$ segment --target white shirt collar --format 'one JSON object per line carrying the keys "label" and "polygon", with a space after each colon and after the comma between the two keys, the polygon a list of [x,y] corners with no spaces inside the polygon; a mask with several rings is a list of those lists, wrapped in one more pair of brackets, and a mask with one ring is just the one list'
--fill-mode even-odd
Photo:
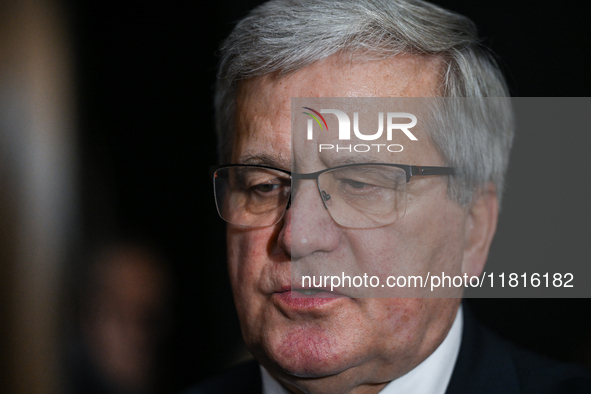
{"label": "white shirt collar", "polygon": [[[463,312],[461,304],[454,321],[446,337],[436,350],[420,364],[408,373],[397,379],[389,383],[379,394],[444,394],[450,381],[455,364],[459,353],[463,328]],[[261,370],[263,390],[263,394],[289,394],[268,372],[266,369],[261,366]]]}

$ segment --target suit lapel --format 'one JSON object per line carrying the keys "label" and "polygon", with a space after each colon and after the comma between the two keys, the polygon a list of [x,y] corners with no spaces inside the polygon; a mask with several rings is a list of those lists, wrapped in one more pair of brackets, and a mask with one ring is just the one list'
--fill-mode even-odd
{"label": "suit lapel", "polygon": [[519,394],[519,384],[515,365],[503,342],[476,321],[466,304],[464,302],[464,328],[460,350],[453,374],[445,394],[490,393]]}

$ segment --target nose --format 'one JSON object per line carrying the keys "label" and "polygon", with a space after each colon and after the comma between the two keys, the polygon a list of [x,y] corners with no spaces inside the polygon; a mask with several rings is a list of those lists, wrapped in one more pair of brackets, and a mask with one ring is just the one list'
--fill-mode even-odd
{"label": "nose", "polygon": [[285,213],[283,225],[278,237],[278,243],[293,260],[305,257],[316,252],[331,252],[337,249],[341,233],[339,226],[333,221],[325,207],[314,180],[302,180],[297,188],[297,193],[293,194],[290,207]]}

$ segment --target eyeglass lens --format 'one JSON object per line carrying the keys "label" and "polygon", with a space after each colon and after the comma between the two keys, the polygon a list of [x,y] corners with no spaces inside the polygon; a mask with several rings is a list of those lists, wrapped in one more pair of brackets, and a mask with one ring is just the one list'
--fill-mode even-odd
{"label": "eyeglass lens", "polygon": [[396,167],[377,165],[364,165],[340,168],[328,171],[321,174],[318,179],[318,185],[326,207],[334,220],[342,226],[357,228],[368,228],[377,227],[393,223],[405,213],[405,205],[406,175],[404,170]]}
{"label": "eyeglass lens", "polygon": [[291,179],[288,174],[268,168],[252,167],[225,167],[217,170],[214,179],[216,203],[220,216],[229,223],[250,227],[261,227],[273,225],[281,219],[289,199],[291,184]]}
{"label": "eyeglass lens", "polygon": [[[404,215],[406,199],[406,175],[404,170],[398,167],[379,165],[359,165],[334,169],[321,173],[318,178],[319,196],[333,219],[342,226],[356,228],[371,228],[391,224]],[[219,168],[215,174],[215,192],[217,208],[221,217],[229,223],[249,227],[261,227],[273,225],[281,219],[287,206],[292,188],[290,176],[282,171],[259,167],[238,166]]]}

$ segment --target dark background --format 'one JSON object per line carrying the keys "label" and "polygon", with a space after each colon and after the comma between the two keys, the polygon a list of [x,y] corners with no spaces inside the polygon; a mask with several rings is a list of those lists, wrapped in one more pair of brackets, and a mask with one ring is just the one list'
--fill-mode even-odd
{"label": "dark background", "polygon": [[[75,56],[78,110],[79,142],[82,249],[91,247],[106,238],[139,237],[156,245],[167,257],[176,281],[176,299],[173,331],[164,357],[169,391],[181,389],[219,370],[231,362],[240,344],[239,329],[226,276],[224,227],[215,210],[207,168],[216,162],[212,99],[216,64],[215,52],[220,42],[231,30],[233,23],[259,2],[240,0],[158,2],[87,0],[67,0]],[[514,96],[587,96],[591,85],[589,72],[590,16],[580,1],[543,2],[528,1],[439,1],[435,2],[472,18],[479,28],[484,41],[499,57]],[[591,303],[589,299],[469,300],[478,316],[502,335],[534,350],[565,360],[585,361],[591,357]],[[493,246],[492,256],[506,257],[520,246],[510,229],[520,222],[519,207],[538,196],[529,196],[526,189],[520,189],[518,168],[512,169],[497,241]],[[547,158],[527,148],[540,142],[518,139],[523,160],[559,160],[572,154],[566,147],[558,157]],[[539,258],[535,242],[526,249],[533,258]],[[578,181],[588,183],[589,175],[582,171]],[[580,251],[581,263],[589,263],[589,255]],[[578,245],[566,243],[555,248],[572,248]],[[536,242],[545,243],[543,236],[552,237],[549,230]],[[581,220],[575,216],[553,220]],[[550,197],[560,205],[560,195]],[[589,206],[579,207],[588,215]],[[585,226],[576,230],[589,234]],[[560,187],[560,178],[551,180]]]}

